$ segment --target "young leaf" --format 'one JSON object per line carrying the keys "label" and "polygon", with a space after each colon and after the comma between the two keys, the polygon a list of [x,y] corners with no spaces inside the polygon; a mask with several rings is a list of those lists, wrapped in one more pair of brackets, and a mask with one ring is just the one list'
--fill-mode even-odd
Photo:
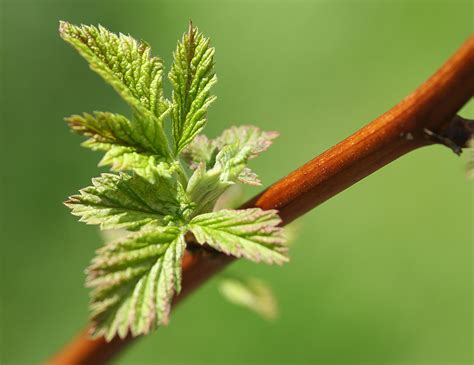
{"label": "young leaf", "polygon": [[188,184],[187,192],[191,199],[196,203],[199,208],[195,212],[196,215],[211,210],[219,197],[225,190],[234,184],[238,177],[245,167],[245,159],[242,159],[238,154],[236,146],[231,145],[225,147],[217,154],[215,163],[212,169],[206,171],[204,162],[201,162],[191,177]]}
{"label": "young leaf", "polygon": [[276,299],[270,287],[264,282],[256,278],[246,278],[224,277],[218,281],[218,288],[220,292],[229,302],[246,308],[262,316],[264,319],[271,320],[275,319],[278,315],[278,307]]}
{"label": "young leaf", "polygon": [[105,112],[96,112],[92,114],[74,115],[66,119],[71,129],[77,133],[89,137],[82,145],[93,150],[102,150],[107,152],[101,161],[100,165],[111,165],[113,171],[126,170],[133,170],[144,176],[151,176],[151,168],[157,166],[165,171],[170,170],[169,157],[167,149],[167,143],[163,143],[164,135],[160,137],[162,130],[160,126],[155,123],[142,124],[142,119],[135,118],[131,121],[122,115]]}
{"label": "young leaf", "polygon": [[174,54],[174,61],[169,76],[171,82],[173,87],[172,106],[171,108],[172,126],[175,153],[179,154],[205,126],[207,110],[209,106],[216,98],[209,94],[211,87],[216,83],[217,79],[213,71],[214,61],[214,48],[210,47],[209,40],[199,33],[197,28],[190,24],[188,32],[185,33]]}
{"label": "young leaf", "polygon": [[238,177],[239,181],[243,183],[255,186],[260,186],[261,182],[256,173],[251,170],[250,168],[246,167],[242,169],[242,170]]}
{"label": "young leaf", "polygon": [[157,326],[168,322],[171,302],[174,293],[180,291],[181,275],[181,262],[185,247],[184,236],[178,227],[167,227],[136,233],[108,244],[99,249],[88,270],[86,285],[91,288],[91,304],[93,327],[93,335],[98,336],[103,336],[109,341],[117,334],[123,339],[130,330],[133,336],[147,333]]}
{"label": "young leaf", "polygon": [[204,162],[206,168],[211,168],[215,161],[216,155],[218,151],[216,146],[215,141],[208,139],[208,137],[204,135],[197,135],[186,147],[182,152],[182,156],[184,159],[193,170],[197,168],[201,162]]}
{"label": "young leaf", "polygon": [[144,114],[150,114],[161,120],[168,108],[167,103],[163,98],[162,81],[163,68],[161,60],[157,57],[151,57],[150,48],[146,42],[139,42],[133,38],[122,34],[116,35],[101,26],[97,27],[84,25],[76,26],[61,20],[59,30],[62,38],[73,46],[89,63],[91,68],[107,81],[134,109]]}
{"label": "young leaf", "polygon": [[[232,127],[224,131],[221,136],[216,139],[215,143],[218,149],[222,150],[225,146],[232,145],[236,146],[235,150],[237,155],[233,158],[245,161],[245,163],[250,159],[254,158],[269,148],[272,143],[272,140],[278,136],[278,133],[273,131],[263,131],[255,126],[247,125],[246,126]],[[261,183],[257,175],[250,168],[246,167],[241,170],[238,176],[240,182],[256,186],[260,185]]]}
{"label": "young leaf", "polygon": [[188,194],[200,209],[196,210],[195,215],[208,211],[212,209],[217,199],[227,188],[231,186],[238,180],[257,186],[260,182],[258,178],[246,165],[248,159],[251,154],[251,147],[244,147],[239,149],[238,143],[233,144],[224,146],[217,155],[215,159],[215,163],[212,169],[206,171],[205,166],[205,162],[200,162],[199,166],[190,178],[187,190]]}
{"label": "young leaf", "polygon": [[75,132],[90,138],[85,143],[87,147],[93,148],[94,146],[103,144],[108,145],[115,145],[132,147],[139,151],[154,152],[160,155],[161,151],[161,146],[157,146],[147,138],[153,136],[153,133],[144,133],[140,130],[140,126],[133,123],[124,116],[107,112],[94,112],[93,115],[86,113],[82,115],[74,115],[66,119],[71,129]]}
{"label": "young leaf", "polygon": [[131,233],[125,229],[121,228],[122,229],[116,229],[100,230],[99,233],[101,237],[104,244],[108,242],[117,240],[125,237],[129,235]]}
{"label": "young leaf", "polygon": [[197,210],[193,213],[195,215],[212,210],[215,203],[222,193],[229,187],[233,185],[233,182],[220,180],[221,172],[222,171],[214,169],[207,171],[206,172],[205,165],[201,163],[189,180],[188,186],[186,191],[191,200],[196,203]]}
{"label": "young leaf", "polygon": [[263,131],[259,128],[251,125],[245,125],[237,127],[234,126],[226,130],[216,139],[215,143],[219,150],[228,145],[236,144],[238,150],[247,149],[247,158],[250,159],[254,158],[269,148],[272,144],[272,140],[279,136],[278,132],[272,131]]}
{"label": "young leaf", "polygon": [[93,186],[82,189],[79,195],[72,196],[64,203],[72,209],[72,214],[81,217],[81,221],[91,224],[100,224],[101,229],[120,228],[126,228],[130,230],[135,230],[147,224],[167,225],[171,220],[180,220],[182,208],[177,198],[177,185],[170,179],[160,176],[154,185],[147,180],[137,175],[133,176],[121,173],[117,175],[111,174],[103,174],[99,177],[92,180]]}
{"label": "young leaf", "polygon": [[105,153],[98,166],[103,166],[110,165],[112,171],[121,171],[130,170],[149,180],[152,183],[156,183],[156,176],[168,176],[176,170],[177,165],[173,163],[170,163],[156,155],[144,153],[138,153],[132,147],[113,146]]}
{"label": "young leaf", "polygon": [[222,252],[238,257],[244,257],[253,261],[282,264],[289,259],[285,256],[286,250],[284,246],[285,241],[282,229],[278,225],[281,221],[275,210],[269,210],[265,211],[258,208],[253,208],[242,210],[224,210],[200,215],[193,218],[188,226],[200,244],[207,244]]}
{"label": "young leaf", "polygon": [[[248,126],[232,127],[224,131],[221,136],[214,140],[209,140],[204,136],[197,136],[195,140],[190,143],[184,151],[184,156],[192,168],[196,168],[202,161],[209,167],[215,162],[217,152],[229,146],[235,146],[231,149],[227,150],[227,160],[231,161],[236,166],[241,166],[240,171],[236,178],[241,182],[256,186],[260,185],[260,181],[255,173],[249,168],[244,166],[248,160],[254,158],[259,154],[269,148],[272,143],[272,140],[278,136],[278,132],[268,131],[264,131],[254,126],[246,125]],[[230,151],[234,154],[232,156],[228,155]]]}

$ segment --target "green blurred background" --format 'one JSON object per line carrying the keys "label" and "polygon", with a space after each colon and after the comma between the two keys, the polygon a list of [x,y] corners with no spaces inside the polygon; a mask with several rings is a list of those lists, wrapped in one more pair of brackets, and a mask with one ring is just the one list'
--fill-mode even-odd
{"label": "green blurred background", "polygon": [[[57,34],[58,20],[103,25],[148,41],[169,67],[173,48],[191,18],[211,39],[217,50],[218,100],[211,109],[207,133],[213,137],[232,124],[250,123],[282,132],[272,149],[251,164],[267,185],[331,146],[398,102],[437,69],[472,32],[473,2],[465,1],[142,1],[2,0],[1,5],[1,204],[1,364],[36,364],[50,356],[86,325],[88,293],[83,287],[83,270],[101,242],[97,228],[78,223],[61,203],[97,175],[99,155],[80,148],[80,138],[71,134],[62,120],[66,115],[99,109],[127,113],[127,107]],[[291,263],[281,268],[238,262],[229,271],[259,276],[272,283],[280,304],[281,318],[270,323],[221,299],[212,280],[174,311],[170,326],[135,343],[116,363],[121,364],[424,364],[473,364],[473,254],[473,186],[465,177],[465,158],[458,158],[446,148],[438,146],[417,151],[395,162],[300,219],[301,232],[291,251]],[[474,116],[472,106],[464,109],[463,116]],[[260,189],[249,188],[244,191],[249,198]]]}

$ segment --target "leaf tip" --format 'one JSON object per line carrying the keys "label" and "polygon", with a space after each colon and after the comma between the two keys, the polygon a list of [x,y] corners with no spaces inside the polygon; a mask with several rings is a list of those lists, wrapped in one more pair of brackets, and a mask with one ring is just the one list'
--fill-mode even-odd
{"label": "leaf tip", "polygon": [[59,33],[61,34],[65,32],[67,27],[69,23],[65,21],[61,20],[59,22]]}
{"label": "leaf tip", "polygon": [[70,34],[73,27],[74,26],[70,23],[66,21],[60,20],[59,23],[59,34],[61,37],[61,38],[65,39],[71,35],[72,34]]}
{"label": "leaf tip", "polygon": [[63,202],[64,203],[62,204],[71,209],[74,208],[75,204],[79,203],[76,196],[70,196],[67,200]]}

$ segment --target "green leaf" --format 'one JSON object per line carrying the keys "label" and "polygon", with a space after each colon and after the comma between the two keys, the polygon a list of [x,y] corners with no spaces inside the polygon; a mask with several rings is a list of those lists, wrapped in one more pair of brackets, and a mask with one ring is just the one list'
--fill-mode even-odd
{"label": "green leaf", "polygon": [[239,127],[232,127],[224,131],[221,136],[214,140],[209,140],[204,136],[197,136],[186,148],[183,153],[186,160],[192,169],[196,168],[202,161],[208,168],[215,162],[217,153],[226,149],[226,162],[227,166],[234,166],[234,171],[237,166],[240,172],[231,181],[239,180],[244,183],[257,186],[261,184],[256,174],[249,168],[245,166],[248,160],[254,158],[269,148],[272,143],[272,140],[278,136],[278,132],[268,131],[263,131],[257,127],[248,125]]}
{"label": "green leaf", "polygon": [[151,56],[149,46],[144,42],[139,42],[129,36],[115,34],[100,26],[75,26],[66,22],[60,22],[60,36],[75,47],[89,63],[92,69],[102,76],[135,110],[132,122],[119,114],[97,112],[93,115],[85,114],[81,116],[75,115],[67,119],[73,130],[91,138],[83,144],[94,150],[103,150],[107,152],[100,165],[111,164],[113,170],[133,170],[145,176],[149,175],[149,164],[161,164],[157,170],[167,169],[163,163],[170,160],[170,153],[167,139],[163,129],[163,121],[169,109],[168,102],[163,98],[162,81],[163,69],[162,62],[159,58]]}
{"label": "green leaf", "polygon": [[206,168],[211,168],[215,162],[215,159],[218,151],[216,146],[215,141],[208,139],[208,137],[204,135],[197,135],[192,141],[182,152],[182,156],[184,159],[193,170],[197,168],[201,162],[205,163]]}
{"label": "green leaf", "polygon": [[198,208],[195,212],[196,215],[211,210],[221,194],[238,180],[255,185],[260,183],[257,176],[250,169],[246,167],[246,164],[251,152],[251,148],[241,148],[240,150],[238,145],[236,143],[229,145],[225,145],[216,156],[214,165],[212,169],[206,171],[205,162],[201,162],[191,177],[188,184],[187,192],[191,199],[197,204]]}
{"label": "green leaf", "polygon": [[193,215],[196,215],[205,212],[211,211],[217,200],[227,188],[233,185],[233,182],[225,181],[221,180],[221,171],[216,169],[206,171],[205,166],[202,162],[194,172],[189,181],[187,189],[187,194],[196,205],[196,210]]}
{"label": "green leaf", "polygon": [[119,171],[130,170],[135,172],[145,178],[154,183],[157,176],[169,176],[172,172],[176,171],[177,165],[173,163],[172,164],[155,155],[141,153],[137,153],[134,149],[129,147],[113,146],[105,153],[98,166],[102,166],[111,165],[111,171]]}
{"label": "green leaf", "polygon": [[238,177],[239,181],[243,183],[255,186],[260,186],[261,182],[257,175],[250,168],[246,167],[242,169],[242,170]]}
{"label": "green leaf", "polygon": [[221,150],[224,146],[233,144],[237,145],[237,150],[245,150],[245,153],[248,159],[254,158],[269,148],[272,144],[272,140],[279,136],[278,132],[272,131],[263,131],[259,128],[251,125],[244,125],[237,127],[234,126],[224,131],[215,141],[216,146]]}
{"label": "green leaf", "polygon": [[181,263],[185,247],[184,236],[178,227],[167,227],[149,231],[140,232],[110,243],[97,251],[97,255],[93,260],[87,271],[86,285],[91,288],[91,305],[94,336],[104,336],[109,342],[117,333],[122,339],[130,332],[135,336],[147,333],[158,326],[168,322],[172,297],[175,293],[180,291],[181,283]]}
{"label": "green leaf", "polygon": [[190,229],[200,244],[207,244],[216,249],[229,255],[246,258],[258,262],[274,263],[281,264],[287,261],[285,244],[282,228],[278,226],[281,221],[275,210],[269,210],[265,211],[258,208],[252,208],[243,210],[224,210],[200,215],[193,218],[189,224]]}
{"label": "green leaf", "polygon": [[177,198],[178,192],[177,184],[172,179],[168,179],[162,176],[157,177],[155,185],[138,175],[132,176],[124,173],[117,174],[103,174],[99,177],[92,180],[93,186],[82,189],[79,195],[71,196],[65,204],[72,209],[72,214],[81,217],[80,221],[90,224],[99,224],[102,229],[121,228],[126,228],[130,230],[135,230],[147,224],[165,225],[174,220],[179,220],[183,208]]}
{"label": "green leaf", "polygon": [[163,98],[162,81],[163,67],[161,59],[151,56],[150,46],[145,42],[140,42],[129,36],[113,33],[101,26],[97,27],[84,25],[76,26],[61,20],[59,30],[62,38],[73,46],[89,63],[91,68],[101,76],[106,81],[136,110],[145,115],[150,114],[161,120],[168,109],[168,105]]}
{"label": "green leaf", "polygon": [[209,94],[211,87],[216,83],[217,79],[213,71],[214,61],[214,48],[210,47],[208,38],[199,33],[197,28],[190,24],[188,32],[185,33],[174,54],[174,61],[169,76],[173,89],[171,113],[172,121],[172,130],[174,142],[175,153],[179,154],[205,126],[208,107],[215,100],[215,96]]}
{"label": "green leaf", "polygon": [[89,137],[82,145],[93,150],[102,150],[107,152],[99,165],[111,165],[113,171],[126,170],[133,170],[144,176],[152,176],[150,169],[154,168],[165,171],[171,170],[166,139],[159,124],[150,123],[146,124],[142,123],[143,118],[135,118],[131,121],[122,115],[105,112],[96,112],[92,114],[74,115],[66,119],[71,129],[77,133]]}
{"label": "green leaf", "polygon": [[191,177],[188,184],[187,192],[191,200],[196,203],[198,208],[195,212],[196,215],[211,210],[219,197],[225,190],[234,184],[238,177],[245,167],[245,159],[240,158],[235,146],[231,145],[223,148],[217,155],[214,167],[210,170],[206,170],[204,162],[201,162]]}
{"label": "green leaf", "polygon": [[93,114],[85,113],[82,115],[74,115],[66,119],[71,129],[77,133],[90,138],[86,143],[86,147],[93,147],[96,145],[115,145],[131,147],[135,148],[138,152],[153,152],[158,154],[162,153],[162,146],[156,146],[154,142],[149,140],[148,137],[153,135],[153,133],[147,133],[144,131],[140,130],[140,125],[133,123],[125,117],[119,114],[115,114],[107,112],[94,112]]}
{"label": "green leaf", "polygon": [[264,319],[271,320],[275,319],[278,315],[278,307],[276,299],[270,287],[264,281],[254,278],[222,277],[218,283],[218,288],[220,292],[229,302],[246,308],[262,316]]}
{"label": "green leaf", "polygon": [[115,229],[101,230],[99,231],[99,235],[101,236],[103,243],[107,243],[107,242],[120,239],[125,237],[129,235],[131,233],[125,229],[121,228],[123,229]]}
{"label": "green leaf", "polygon": [[[224,131],[221,136],[215,140],[215,144],[219,150],[228,145],[232,145],[236,146],[235,151],[237,151],[236,157],[246,161],[256,157],[261,153],[268,149],[272,145],[272,140],[276,138],[279,134],[273,131],[263,131],[257,127],[249,125],[243,125],[245,126],[232,127]],[[245,166],[238,176],[240,182],[256,186],[262,185],[257,175],[249,168]]]}

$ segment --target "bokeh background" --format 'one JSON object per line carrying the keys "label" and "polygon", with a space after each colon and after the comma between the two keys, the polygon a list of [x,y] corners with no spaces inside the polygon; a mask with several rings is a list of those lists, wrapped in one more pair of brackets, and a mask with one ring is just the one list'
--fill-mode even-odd
{"label": "bokeh background", "polygon": [[[128,112],[124,103],[56,33],[60,18],[75,23],[98,24],[147,40],[169,68],[172,50],[190,18],[210,37],[217,50],[218,100],[211,108],[207,133],[213,137],[232,124],[250,123],[282,133],[268,153],[251,163],[266,185],[284,175],[387,110],[434,72],[473,31],[473,1],[144,1],[2,0],[0,9],[1,43],[1,203],[1,336],[0,359],[1,364],[36,364],[49,357],[86,324],[88,297],[83,285],[83,270],[102,241],[95,227],[79,224],[62,204],[66,197],[90,183],[90,178],[99,174],[99,155],[79,147],[80,138],[70,133],[62,119],[70,114],[96,110]],[[232,272],[259,276],[271,283],[280,302],[280,319],[269,323],[252,313],[221,300],[212,280],[173,312],[171,325],[135,343],[116,364],[424,364],[473,364],[473,227],[473,184],[465,179],[466,158],[458,158],[446,148],[438,146],[423,149],[396,161],[299,219],[300,233],[291,251],[291,263],[281,268],[238,262],[228,269]],[[461,114],[474,117],[474,109],[468,106]],[[247,198],[260,190],[245,188]]]}

